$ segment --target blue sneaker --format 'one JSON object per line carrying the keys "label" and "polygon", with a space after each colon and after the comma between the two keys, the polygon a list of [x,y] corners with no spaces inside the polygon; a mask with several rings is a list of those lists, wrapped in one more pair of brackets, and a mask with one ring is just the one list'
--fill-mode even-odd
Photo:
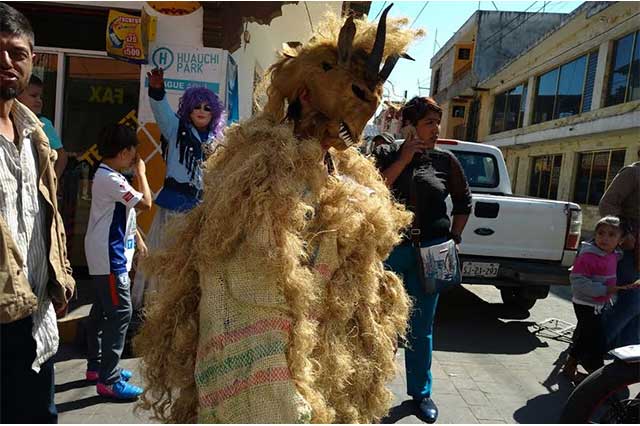
{"label": "blue sneaker", "polygon": [[[97,382],[99,379],[99,375],[98,371],[88,370],[86,372],[86,380],[90,382]],[[133,374],[130,370],[122,369],[120,371],[120,375],[121,379],[125,381],[129,381],[131,378]]]}
{"label": "blue sneaker", "polygon": [[116,399],[128,400],[129,399],[135,399],[143,393],[143,389],[127,382],[123,380],[120,380],[110,385],[107,385],[99,382],[96,386],[97,392],[99,395]]}

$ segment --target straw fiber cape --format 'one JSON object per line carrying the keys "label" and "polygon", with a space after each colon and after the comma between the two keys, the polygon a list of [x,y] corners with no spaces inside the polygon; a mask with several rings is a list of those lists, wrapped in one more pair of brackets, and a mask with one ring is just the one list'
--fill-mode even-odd
{"label": "straw fiber cape", "polygon": [[189,213],[170,222],[165,248],[151,254],[146,266],[159,280],[161,290],[156,301],[150,304],[145,324],[136,339],[136,349],[143,358],[143,374],[147,383],[141,407],[153,410],[156,417],[169,422],[220,422],[224,423],[375,422],[387,413],[393,398],[384,385],[395,375],[394,348],[397,337],[404,336],[410,303],[399,278],[383,268],[383,261],[400,239],[400,230],[411,222],[411,214],[393,200],[375,166],[352,147],[341,151],[330,148],[334,169],[326,167],[319,139],[295,137],[292,123],[267,110],[256,117],[228,128],[222,145],[205,163],[204,202]]}

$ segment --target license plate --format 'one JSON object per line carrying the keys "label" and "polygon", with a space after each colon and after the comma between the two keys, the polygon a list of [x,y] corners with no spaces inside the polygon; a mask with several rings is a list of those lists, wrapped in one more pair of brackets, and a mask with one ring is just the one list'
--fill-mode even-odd
{"label": "license plate", "polygon": [[472,262],[463,262],[462,275],[470,277],[471,276],[476,276],[483,277],[494,278],[498,276],[499,267],[499,263]]}

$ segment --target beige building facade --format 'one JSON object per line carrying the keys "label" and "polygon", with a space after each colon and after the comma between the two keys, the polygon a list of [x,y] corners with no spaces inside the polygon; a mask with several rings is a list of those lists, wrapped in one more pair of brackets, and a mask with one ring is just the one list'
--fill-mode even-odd
{"label": "beige building facade", "polygon": [[476,99],[480,102],[478,125],[478,141],[500,147],[505,156],[515,194],[577,202],[583,208],[583,230],[589,235],[599,217],[597,206],[600,198],[619,169],[625,165],[639,160],[640,138],[640,2],[587,2],[577,9],[563,24],[494,74],[478,84]]}

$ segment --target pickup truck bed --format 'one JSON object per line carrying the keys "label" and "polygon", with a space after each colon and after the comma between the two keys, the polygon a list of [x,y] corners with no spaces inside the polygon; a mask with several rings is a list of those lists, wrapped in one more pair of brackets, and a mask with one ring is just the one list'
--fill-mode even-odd
{"label": "pickup truck bed", "polygon": [[568,285],[569,267],[573,264],[580,235],[581,221],[580,207],[576,203],[511,195],[511,184],[502,153],[498,148],[489,145],[452,140],[438,140],[438,147],[452,152],[460,160],[472,192],[473,208],[463,234],[459,253],[462,264],[463,282],[471,284],[494,285],[500,289],[504,302],[528,309],[539,299],[547,297],[550,285]]}

